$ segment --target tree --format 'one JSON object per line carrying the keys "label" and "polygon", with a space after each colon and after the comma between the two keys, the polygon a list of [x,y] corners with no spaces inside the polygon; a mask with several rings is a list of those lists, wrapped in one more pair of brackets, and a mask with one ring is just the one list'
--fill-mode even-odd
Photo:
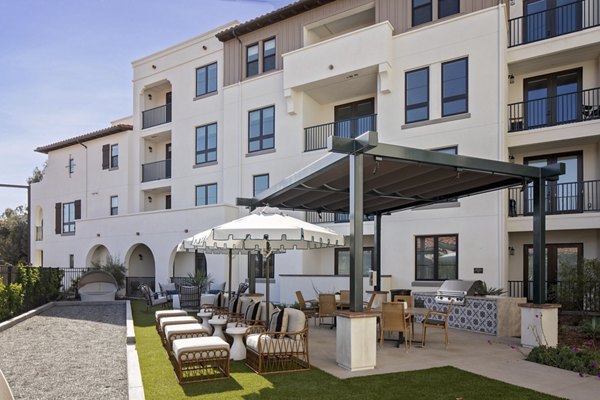
{"label": "tree", "polygon": [[47,161],[46,161],[43,166],[41,170],[36,166],[31,177],[27,178],[27,183],[30,184],[39,182],[43,180],[44,175],[47,165]]}
{"label": "tree", "polygon": [[28,239],[29,235],[28,228],[28,218],[26,210],[22,205],[14,209],[7,208],[0,217],[0,260],[7,263],[14,265],[21,263],[26,264],[29,262],[28,257]]}

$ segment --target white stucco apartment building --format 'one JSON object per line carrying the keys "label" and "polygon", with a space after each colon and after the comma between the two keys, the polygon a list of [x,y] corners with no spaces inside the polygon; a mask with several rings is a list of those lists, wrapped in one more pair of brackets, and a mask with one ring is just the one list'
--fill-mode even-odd
{"label": "white stucco apartment building", "polygon": [[[199,255],[176,252],[176,246],[185,237],[249,213],[236,205],[236,198],[249,197],[325,155],[327,135],[354,136],[366,130],[377,130],[381,142],[538,166],[564,161],[567,173],[548,185],[547,220],[548,282],[557,281],[561,263],[599,256],[600,208],[600,0],[567,1],[493,0],[302,0],[247,22],[224,26],[133,62],[133,116],[112,122],[110,127],[35,149],[49,155],[43,182],[32,185],[32,261],[34,265],[86,267],[110,254],[124,261],[131,281],[151,278],[157,284],[203,267]],[[524,186],[397,213],[382,218],[382,289],[436,290],[444,279],[484,280],[489,286],[510,288],[513,295],[527,294],[532,224],[530,190]],[[328,291],[348,288],[346,249],[276,254],[271,297],[287,304],[295,301],[295,289],[313,293],[313,287]],[[294,215],[348,234],[349,228],[344,215],[290,211]],[[226,257],[207,254],[207,270],[217,282],[226,280]],[[240,255],[234,259],[233,286],[248,277],[249,257]],[[365,222],[365,243],[372,243],[373,222]],[[372,248],[365,248],[366,269],[371,265]]]}

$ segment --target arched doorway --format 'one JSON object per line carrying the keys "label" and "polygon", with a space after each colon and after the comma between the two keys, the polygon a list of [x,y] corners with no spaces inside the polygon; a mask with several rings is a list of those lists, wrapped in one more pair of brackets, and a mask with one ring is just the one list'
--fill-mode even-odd
{"label": "arched doorway", "polygon": [[138,289],[141,284],[148,284],[154,291],[155,287],[155,261],[154,256],[149,247],[144,244],[136,244],[131,247],[127,253],[125,260],[125,265],[127,268],[126,291],[127,296],[141,297],[142,295]]}

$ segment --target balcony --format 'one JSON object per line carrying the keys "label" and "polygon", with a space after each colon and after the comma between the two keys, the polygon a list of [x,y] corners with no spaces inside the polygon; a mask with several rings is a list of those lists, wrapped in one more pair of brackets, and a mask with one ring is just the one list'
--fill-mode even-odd
{"label": "balcony", "polygon": [[[546,214],[549,215],[583,213],[584,212],[600,212],[600,180],[594,180],[588,181],[561,183],[548,182],[546,189]],[[533,187],[528,186],[523,190],[521,186],[508,188],[509,196],[509,217],[525,216],[532,215],[533,211]]]}
{"label": "balcony", "polygon": [[43,227],[41,226],[36,226],[35,229],[35,241],[43,241]]}
{"label": "balcony", "polygon": [[355,118],[338,121],[305,128],[305,152],[323,149],[327,148],[327,138],[331,136],[336,136],[349,138],[353,138],[367,131],[376,131],[377,114],[373,114]]}
{"label": "balcony", "polygon": [[171,159],[166,159],[168,160],[164,160],[148,163],[142,165],[142,182],[147,182],[164,179],[171,179]]}
{"label": "balcony", "polygon": [[[331,212],[326,212],[306,211],[306,222],[315,224],[324,223],[345,223],[349,222],[349,213]],[[374,221],[374,216],[370,215],[366,215],[363,217],[363,221]]]}
{"label": "balcony", "polygon": [[574,32],[580,31],[600,25],[600,0],[581,0],[554,8],[530,14],[509,20],[509,47],[513,47],[543,40],[563,35]]}
{"label": "balcony", "polygon": [[172,103],[167,103],[167,104],[150,109],[142,112],[142,129],[144,129],[163,124],[171,122],[172,118],[171,112],[172,108]]}
{"label": "balcony", "polygon": [[575,123],[589,120],[600,119],[600,87],[587,90],[515,103],[508,105],[508,111],[509,123],[508,132],[515,132],[552,126]]}

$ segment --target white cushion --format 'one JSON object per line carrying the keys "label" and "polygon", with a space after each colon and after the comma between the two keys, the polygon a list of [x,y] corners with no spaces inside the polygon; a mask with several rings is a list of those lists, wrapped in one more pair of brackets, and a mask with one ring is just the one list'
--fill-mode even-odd
{"label": "white cushion", "polygon": [[[303,342],[298,343],[297,341],[288,337],[280,337],[274,338],[267,335],[251,334],[246,337],[246,347],[255,351],[258,352],[258,346],[259,338],[260,336],[262,351],[272,354],[281,353],[285,353],[292,349],[299,352],[303,352]],[[271,341],[278,341],[276,344]]]}
{"label": "white cushion", "polygon": [[207,329],[198,323],[190,323],[188,324],[183,324],[169,325],[165,326],[164,332],[166,337],[172,334],[187,333],[198,333],[202,332],[209,333]]}
{"label": "white cushion", "polygon": [[198,321],[197,319],[191,316],[176,316],[172,317],[168,317],[162,318],[160,320],[160,325],[161,331],[164,331],[165,326],[169,325],[193,323],[197,323]]}
{"label": "white cushion", "polygon": [[303,330],[305,326],[305,322],[306,318],[305,314],[301,311],[293,308],[287,308],[284,310],[288,315],[287,332],[291,333],[294,332],[298,332]]}
{"label": "white cushion", "polygon": [[157,321],[162,318],[166,317],[179,316],[186,316],[188,315],[186,311],[182,310],[161,310],[155,312],[155,320]]}
{"label": "white cushion", "polygon": [[208,337],[201,337],[193,338],[177,339],[173,341],[172,349],[176,359],[179,359],[180,355],[184,352],[197,350],[216,349],[221,349],[225,348],[229,349],[229,344],[218,336],[210,336]]}

